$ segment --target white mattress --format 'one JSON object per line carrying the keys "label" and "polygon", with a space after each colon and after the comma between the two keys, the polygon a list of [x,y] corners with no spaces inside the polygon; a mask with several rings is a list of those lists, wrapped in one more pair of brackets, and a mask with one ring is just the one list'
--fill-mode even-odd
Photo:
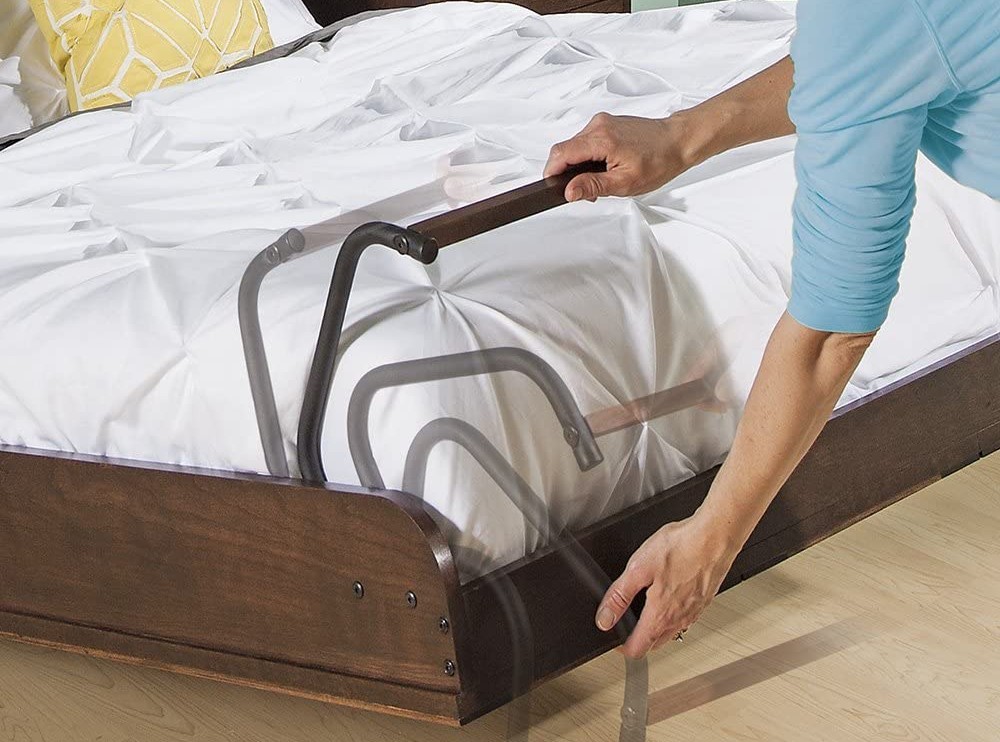
{"label": "white mattress", "polygon": [[[775,4],[746,2],[622,15],[539,16],[508,4],[437,4],[364,22],[290,58],[139,97],[131,111],[99,112],[69,119],[0,154],[0,442],[232,470],[264,471],[237,323],[237,287],[248,261],[287,228],[334,219],[334,235],[368,218],[410,222],[538,177],[551,144],[576,132],[598,110],[658,116],[698,102],[782,57],[794,28],[792,15]],[[580,527],[717,463],[726,452],[769,331],[788,301],[793,138],[728,152],[646,198],[569,205],[448,249],[428,268],[377,247],[368,251],[359,270],[325,429],[325,463],[331,482],[358,482],[345,441],[346,402],[359,376],[382,363],[506,345],[537,352],[563,377],[585,413],[673,386],[699,374],[711,359],[724,371],[719,393],[729,404],[722,410],[692,409],[600,439],[605,463],[582,475],[541,395],[523,378],[508,374],[394,390],[377,396],[371,420],[374,450],[388,487],[400,486],[404,454],[418,428],[444,414],[468,420],[488,436],[563,522]],[[855,399],[1000,329],[996,284],[1000,269],[1000,204],[954,183],[921,159],[918,208],[899,299],[842,401]],[[537,547],[537,537],[491,481],[454,446],[442,446],[431,457],[425,496],[471,574]],[[263,287],[261,314],[288,454],[294,461],[294,438],[307,370],[334,259],[335,245],[277,268]]]}

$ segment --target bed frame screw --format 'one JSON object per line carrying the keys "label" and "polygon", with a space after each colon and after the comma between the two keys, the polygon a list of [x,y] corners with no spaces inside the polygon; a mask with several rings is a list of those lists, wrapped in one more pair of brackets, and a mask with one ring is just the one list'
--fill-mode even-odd
{"label": "bed frame screw", "polygon": [[407,604],[411,608],[416,608],[417,604],[417,597],[415,593],[409,590],[405,595]]}
{"label": "bed frame screw", "polygon": [[405,254],[408,250],[409,246],[408,241],[403,235],[398,235],[393,238],[393,243],[396,250],[402,254]]}
{"label": "bed frame screw", "polygon": [[356,598],[361,599],[365,596],[365,590],[363,584],[356,580],[353,584],[353,592]]}
{"label": "bed frame screw", "polygon": [[575,447],[580,443],[580,433],[574,426],[567,426],[564,430],[564,437],[568,445]]}
{"label": "bed frame screw", "polygon": [[450,677],[455,675],[456,670],[454,662],[451,660],[446,660],[444,664],[444,671],[446,675]]}
{"label": "bed frame screw", "polygon": [[450,630],[450,624],[447,618],[441,617],[438,625],[439,629],[442,634],[448,634]]}

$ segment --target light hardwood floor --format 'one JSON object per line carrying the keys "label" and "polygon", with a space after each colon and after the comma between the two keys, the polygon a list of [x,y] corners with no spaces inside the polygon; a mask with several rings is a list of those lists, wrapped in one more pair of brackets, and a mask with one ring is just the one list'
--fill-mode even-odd
{"label": "light hardwood floor", "polygon": [[[683,645],[668,646],[652,662],[653,719],[649,740],[892,742],[994,742],[1000,738],[1000,462],[999,453],[919,493],[719,597]],[[503,739],[505,712],[499,711],[463,730],[452,730],[141,669],[0,641],[0,742],[118,742],[283,741],[476,742]],[[622,680],[621,658],[613,652],[545,686],[533,695],[534,739],[585,742],[616,739]]]}

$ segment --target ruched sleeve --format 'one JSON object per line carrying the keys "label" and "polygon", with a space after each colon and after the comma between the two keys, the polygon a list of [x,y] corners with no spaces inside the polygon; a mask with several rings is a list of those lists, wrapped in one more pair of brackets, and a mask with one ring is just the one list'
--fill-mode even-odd
{"label": "ruched sleeve", "polygon": [[915,201],[915,164],[930,107],[955,93],[948,69],[919,9],[907,0],[799,0],[798,29],[792,48],[796,78],[788,111],[799,133],[795,159],[798,186],[794,203],[792,286],[789,313],[804,325],[823,331],[861,333],[877,330],[886,319],[891,300],[895,296]]}

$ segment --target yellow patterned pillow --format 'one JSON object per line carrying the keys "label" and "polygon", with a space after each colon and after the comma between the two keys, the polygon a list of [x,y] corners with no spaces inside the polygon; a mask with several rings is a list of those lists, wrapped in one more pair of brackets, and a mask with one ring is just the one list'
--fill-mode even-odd
{"label": "yellow patterned pillow", "polygon": [[139,93],[210,75],[273,46],[263,8],[258,0],[30,0],[33,11],[45,36],[56,64],[66,78],[70,108],[75,111],[128,101]]}

